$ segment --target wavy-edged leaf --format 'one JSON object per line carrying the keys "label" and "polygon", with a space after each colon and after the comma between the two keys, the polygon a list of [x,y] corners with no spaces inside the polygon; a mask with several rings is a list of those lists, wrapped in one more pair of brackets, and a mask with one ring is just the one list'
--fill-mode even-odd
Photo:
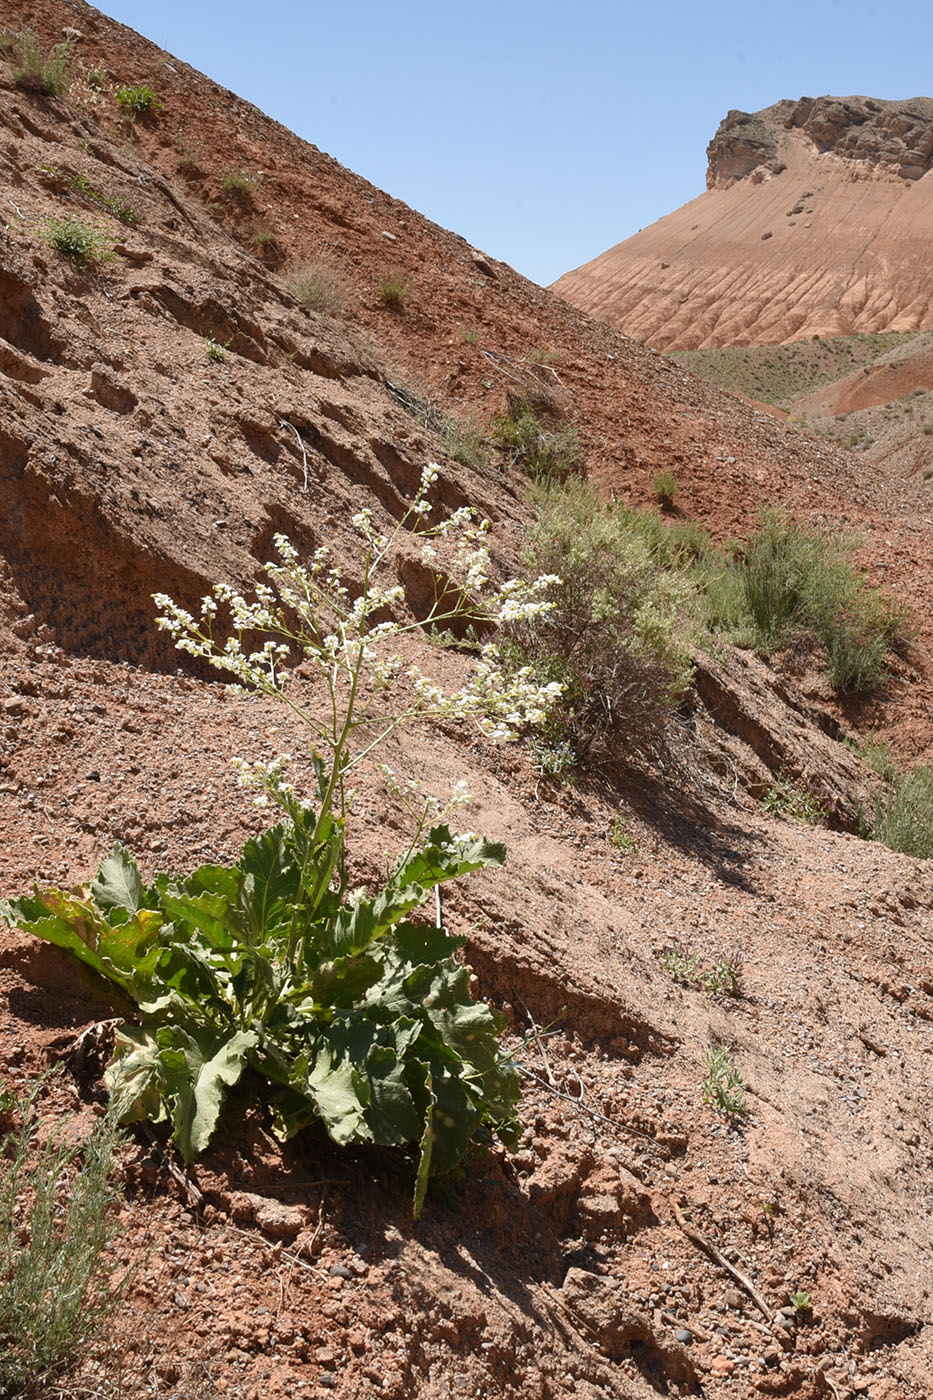
{"label": "wavy-edged leaf", "polygon": [[108,916],[123,913],[127,918],[139,911],[143,906],[144,887],[138,866],[130,851],[118,840],[101,863],[97,875],[90,885],[90,893],[97,907]]}
{"label": "wavy-edged leaf", "polygon": [[186,1162],[191,1162],[207,1147],[216,1125],[227,1088],[239,1081],[249,1053],[258,1043],[257,1032],[240,1030],[225,1039],[201,1029],[185,1029],[177,1025],[163,1025],[155,1032],[158,1043],[157,1072],[159,1085],[173,1124],[173,1139]]}
{"label": "wavy-edged leaf", "polygon": [[431,1075],[426,1070],[426,1090],[428,1097],[428,1103],[425,1114],[423,1131],[419,1147],[419,1161],[413,1195],[413,1218],[417,1221],[423,1208],[430,1174],[432,1167],[433,1147],[435,1138],[434,1117],[435,1100]]}
{"label": "wavy-edged leaf", "polygon": [[136,1000],[139,987],[155,969],[160,956],[157,938],[162,926],[162,915],[156,911],[141,910],[124,923],[113,925],[104,917],[93,902],[57,889],[42,891],[35,887],[33,895],[9,902],[0,902],[0,912],[9,924],[64,949]]}

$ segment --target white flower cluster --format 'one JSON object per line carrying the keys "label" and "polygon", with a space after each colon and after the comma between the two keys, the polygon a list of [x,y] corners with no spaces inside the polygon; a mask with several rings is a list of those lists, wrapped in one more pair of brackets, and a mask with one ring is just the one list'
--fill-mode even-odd
{"label": "white flower cluster", "polygon": [[[375,527],[370,509],[361,510],[352,521],[364,544],[362,587],[353,597],[324,545],[305,563],[284,534],[273,537],[277,558],[264,567],[269,582],[258,584],[249,600],[229,584],[217,584],[196,618],[164,594],[154,595],[161,613],[157,624],[173,636],[176,647],[232,677],[234,687],[284,698],[289,664],[303,657],[322,675],[330,699],[325,714],[309,711],[290,696],[285,701],[308,726],[328,758],[345,806],[344,776],[399,726],[420,719],[468,719],[494,741],[513,741],[524,729],[540,725],[563,688],[558,683],[537,684],[528,668],[511,674],[502,667],[494,644],[485,646],[469,680],[458,690],[448,693],[413,664],[405,668],[398,647],[400,637],[457,620],[491,628],[540,614],[553,606],[547,595],[561,582],[548,574],[531,581],[511,580],[496,589],[489,587],[489,523],[465,505],[434,526],[426,523],[431,510],[427,496],[441,469],[428,463],[408,512],[388,536]],[[422,556],[436,574],[435,602],[426,617],[411,621],[398,620],[405,597],[401,585],[381,582],[387,560],[401,536],[422,540]],[[281,782],[281,766],[238,762],[239,777],[273,796],[287,790]],[[221,644],[213,635],[222,608],[230,636]]]}

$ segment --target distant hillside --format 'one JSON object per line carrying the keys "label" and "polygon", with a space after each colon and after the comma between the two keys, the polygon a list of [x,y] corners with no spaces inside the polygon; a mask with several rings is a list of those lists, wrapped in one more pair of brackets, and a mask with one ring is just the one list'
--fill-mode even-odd
{"label": "distant hillside", "polygon": [[933,326],[933,175],[933,101],[924,97],[896,103],[860,97],[823,97],[780,102],[755,114],[730,111],[708,148],[707,192],[554,283],[568,301],[655,348],[676,349],[772,344],[810,338],[918,330]]}

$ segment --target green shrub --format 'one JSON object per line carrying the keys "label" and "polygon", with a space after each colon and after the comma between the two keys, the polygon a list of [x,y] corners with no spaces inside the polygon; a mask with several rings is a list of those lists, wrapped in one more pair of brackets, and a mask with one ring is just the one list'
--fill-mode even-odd
{"label": "green shrub", "polygon": [[829,677],[837,690],[863,692],[874,689],[883,677],[886,654],[903,633],[902,618],[850,563],[852,544],[828,533],[807,528],[772,512],[765,515],[760,529],[748,542],[742,559],[735,564],[752,624],[755,648],[766,651],[809,636],[823,646]]}
{"label": "green shrub", "polygon": [[292,271],[286,279],[287,288],[300,302],[318,311],[336,314],[342,310],[346,299],[346,288],[336,272],[321,261],[314,260],[306,262]]}
{"label": "green shrub", "polygon": [[537,416],[530,405],[524,402],[517,402],[512,405],[508,414],[498,417],[493,424],[493,436],[506,451],[510,465],[522,465],[532,478],[559,481],[579,471],[581,464],[581,450],[577,429],[572,424],[560,429],[551,429]]}
{"label": "green shrub", "polygon": [[380,279],[378,292],[380,303],[394,310],[402,310],[407,300],[410,292],[410,285],[407,278],[400,271],[383,275]]}
{"label": "green shrub", "polygon": [[13,81],[17,87],[49,96],[60,97],[67,91],[70,83],[70,69],[74,46],[72,40],[68,39],[48,51],[41,48],[35,35],[31,30],[26,29],[14,36],[14,46],[18,51],[18,62],[14,62],[12,68]]}
{"label": "green shrub", "polygon": [[43,1077],[25,1100],[6,1104],[15,1124],[0,1144],[0,1372],[0,1395],[9,1396],[71,1359],[98,1330],[119,1300],[119,1291],[111,1286],[114,1261],[107,1248],[116,1233],[116,1192],[109,1184],[114,1150],[119,1140],[114,1113],[107,1113],[85,1142],[74,1141],[69,1124],[55,1124],[42,1115],[41,1100],[49,1078]]}
{"label": "green shrub", "polygon": [[87,198],[127,225],[136,226],[141,222],[140,216],[135,208],[121,199],[107,196],[95,188],[89,178],[84,173],[79,171],[68,177],[68,182],[71,189]]}
{"label": "green shrub", "polygon": [[247,198],[251,196],[257,186],[257,180],[240,169],[224,172],[221,178],[220,185],[222,192],[233,198]]}
{"label": "green shrub", "polygon": [[70,215],[46,221],[42,231],[43,236],[48,245],[83,268],[94,262],[111,260],[113,253],[112,242],[103,230],[96,226]]}
{"label": "green shrub", "polygon": [[487,438],[483,427],[469,414],[465,419],[459,420],[444,416],[440,426],[440,432],[447,457],[462,465],[475,467],[488,465],[490,456]]}
{"label": "green shrub", "polygon": [[920,765],[908,772],[898,772],[877,800],[872,835],[891,849],[924,859],[933,858],[933,766]]}
{"label": "green shrub", "polygon": [[573,477],[562,486],[541,487],[536,494],[537,518],[531,529],[526,561],[537,572],[560,577],[552,611],[511,628],[518,660],[529,660],[541,677],[565,684],[562,714],[566,737],[579,758],[614,765],[653,748],[660,740],[674,707],[688,688],[692,674],[688,641],[689,586],[680,572],[659,566],[629,512],[604,505],[585,483]]}
{"label": "green shrub", "polygon": [[141,86],[118,86],[113,94],[117,105],[131,118],[148,114],[158,109],[163,105],[157,95],[151,87],[145,85]]}

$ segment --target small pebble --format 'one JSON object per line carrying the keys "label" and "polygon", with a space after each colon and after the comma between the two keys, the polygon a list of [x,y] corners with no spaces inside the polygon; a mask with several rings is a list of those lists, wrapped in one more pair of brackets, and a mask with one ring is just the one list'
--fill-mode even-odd
{"label": "small pebble", "polygon": [[690,1330],[683,1328],[677,1328],[674,1333],[675,1339],[679,1342],[685,1345],[690,1344],[693,1340],[693,1336]]}

